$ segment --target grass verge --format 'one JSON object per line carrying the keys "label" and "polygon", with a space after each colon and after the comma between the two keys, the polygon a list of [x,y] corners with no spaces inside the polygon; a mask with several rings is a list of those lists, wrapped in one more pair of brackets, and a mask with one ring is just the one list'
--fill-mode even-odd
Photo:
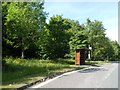
{"label": "grass verge", "polygon": [[[7,58],[5,59],[6,63],[5,67],[3,67],[4,71],[3,69],[2,78],[2,86],[0,88],[16,88],[29,83],[40,79],[52,73],[68,70],[71,70],[77,68],[81,69],[85,68],[84,66],[74,65],[74,60],[68,59],[59,59],[55,61],[51,60],[46,60],[30,59],[22,59],[16,58],[18,59],[9,58]],[[86,61],[86,64],[88,65],[103,64],[107,62],[99,61]]]}
{"label": "grass verge", "polygon": [[5,59],[6,63],[5,70],[4,67],[2,68],[4,69],[2,75],[2,87],[0,88],[16,88],[23,85],[27,84],[36,80],[38,80],[42,78],[47,75],[51,74],[52,73],[66,70],[70,70],[76,68],[83,68],[79,66],[75,66],[74,64],[74,60],[66,59],[62,59],[55,61],[49,60],[45,60],[29,59],[19,59],[7,58]]}

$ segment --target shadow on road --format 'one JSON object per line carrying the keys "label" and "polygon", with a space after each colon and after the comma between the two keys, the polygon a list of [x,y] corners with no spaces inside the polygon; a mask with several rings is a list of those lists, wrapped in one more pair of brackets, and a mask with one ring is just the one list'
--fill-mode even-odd
{"label": "shadow on road", "polygon": [[[84,64],[88,66],[100,67],[100,65],[94,64]],[[84,66],[84,65],[83,64],[83,66]]]}
{"label": "shadow on road", "polygon": [[89,69],[85,69],[81,71],[78,72],[82,73],[87,73],[100,71],[109,71],[107,69],[103,68],[87,68]]}

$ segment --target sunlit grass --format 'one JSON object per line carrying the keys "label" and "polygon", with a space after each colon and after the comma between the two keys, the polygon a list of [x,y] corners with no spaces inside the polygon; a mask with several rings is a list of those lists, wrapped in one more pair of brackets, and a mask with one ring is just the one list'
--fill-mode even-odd
{"label": "sunlit grass", "polygon": [[[25,59],[15,58],[17,59],[10,58],[6,58],[5,60],[7,64],[7,66],[6,71],[3,71],[2,76],[2,88],[16,88],[29,83],[44,77],[45,76],[46,76],[55,72],[57,72],[67,70],[75,69],[75,68],[79,69],[86,68],[84,67],[79,65],[75,65],[75,60],[69,59],[63,59],[53,60],[55,61],[51,60],[46,60],[30,59]],[[86,64],[89,65],[102,64],[107,62],[99,61],[86,61]]]}
{"label": "sunlit grass", "polygon": [[29,59],[21,59],[17,58],[17,59],[10,58],[6,58],[5,60],[7,64],[8,69],[7,67],[6,71],[3,71],[2,76],[3,74],[2,81],[3,81],[2,85],[3,83],[2,87],[5,88],[14,88],[22,85],[26,83],[30,83],[31,82],[39,79],[45,76],[51,74],[49,73],[53,73],[55,72],[71,69],[76,67],[72,67],[69,65],[74,64],[74,60],[68,60],[70,59],[62,60],[63,59],[54,61],[52,60],[45,60]]}

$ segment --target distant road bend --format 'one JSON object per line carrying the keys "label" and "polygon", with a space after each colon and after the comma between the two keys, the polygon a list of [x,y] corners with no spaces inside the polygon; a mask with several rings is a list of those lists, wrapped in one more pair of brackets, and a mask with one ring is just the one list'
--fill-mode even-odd
{"label": "distant road bend", "polygon": [[101,67],[91,67],[87,69],[80,70],[71,72],[70,73],[66,73],[60,76],[54,78],[42,83],[35,85],[29,88],[118,88],[118,63],[108,63],[110,64],[106,64],[99,66]]}

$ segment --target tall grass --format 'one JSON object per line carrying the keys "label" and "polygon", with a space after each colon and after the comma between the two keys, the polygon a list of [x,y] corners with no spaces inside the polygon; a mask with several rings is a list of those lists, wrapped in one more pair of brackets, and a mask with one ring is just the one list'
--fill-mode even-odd
{"label": "tall grass", "polygon": [[[51,60],[46,60],[30,59],[25,59],[15,58],[17,59],[9,58],[4,58],[5,61],[4,64],[2,76],[2,88],[15,88],[19,86],[26,84],[24,83],[28,83],[30,82],[41,78],[52,73],[64,70],[65,69],[82,68],[84,67],[75,66],[74,63],[75,61],[71,59],[63,59],[53,60],[55,61]],[[91,65],[103,63],[104,62],[86,61],[86,62],[87,65]]]}
{"label": "tall grass", "polygon": [[4,71],[3,69],[2,77],[3,76],[2,78],[3,86],[10,85],[18,84],[22,82],[27,83],[27,82],[31,77],[35,77],[37,76],[42,77],[47,75],[53,72],[61,70],[67,68],[65,69],[70,68],[71,68],[70,65],[73,64],[74,64],[74,60],[58,60],[54,61],[50,60],[45,60],[29,59],[22,59],[16,58],[18,59],[9,58],[7,58],[5,59],[7,67]]}

